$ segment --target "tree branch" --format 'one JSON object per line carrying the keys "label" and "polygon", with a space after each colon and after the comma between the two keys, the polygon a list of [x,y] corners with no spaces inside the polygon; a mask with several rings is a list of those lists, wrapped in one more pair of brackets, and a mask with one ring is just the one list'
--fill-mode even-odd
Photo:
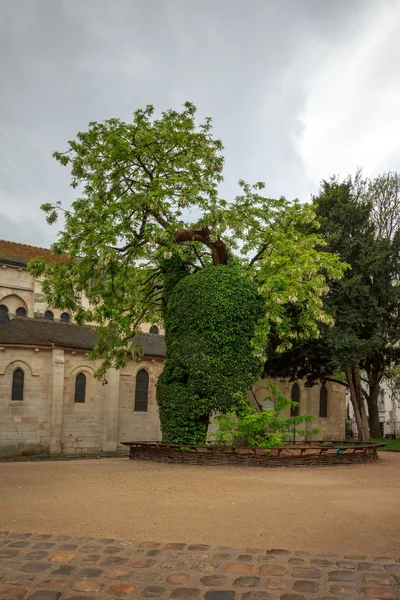
{"label": "tree branch", "polygon": [[221,239],[214,242],[210,242],[210,231],[208,227],[204,227],[198,230],[194,229],[183,229],[175,234],[175,239],[176,243],[181,243],[187,241],[198,241],[204,244],[212,250],[213,265],[225,265],[228,261],[228,255],[225,243]]}
{"label": "tree branch", "polygon": [[196,255],[196,256],[203,268],[205,267],[205,265],[200,254],[197,250],[196,246],[193,244],[191,245]]}
{"label": "tree branch", "polygon": [[152,211],[151,214],[161,226],[165,229],[169,228],[168,227],[168,222],[158,213]]}
{"label": "tree branch", "polygon": [[252,266],[256,261],[260,259],[265,250],[267,249],[268,245],[266,244],[264,244],[258,252],[251,260],[249,264],[249,266]]}

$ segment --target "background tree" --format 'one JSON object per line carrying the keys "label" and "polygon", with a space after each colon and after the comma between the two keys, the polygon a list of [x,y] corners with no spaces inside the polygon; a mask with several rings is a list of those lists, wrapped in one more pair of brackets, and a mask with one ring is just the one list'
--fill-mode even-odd
{"label": "background tree", "polygon": [[[265,355],[265,345],[272,323],[279,339],[278,352],[290,348],[294,340],[318,335],[318,323],[332,323],[323,308],[322,298],[328,291],[325,279],[339,277],[343,270],[337,257],[324,251],[321,236],[309,229],[315,218],[313,207],[282,199],[274,200],[261,196],[262,182],[252,186],[240,181],[241,195],[230,203],[218,198],[218,186],[222,179],[222,143],[212,137],[210,118],[196,124],[194,105],[186,103],[182,112],[166,111],[157,119],[153,119],[153,106],[134,112],[132,124],[113,119],[100,123],[90,123],[88,131],[79,133],[65,153],[55,152],[56,160],[71,169],[72,185],[81,193],[70,209],[64,209],[60,203],[43,205],[49,223],[55,222],[60,211],[65,215],[65,225],[53,247],[54,253],[67,255],[67,261],[47,265],[43,259],[33,260],[30,267],[33,274],[44,278],[43,290],[52,305],[69,309],[80,324],[97,322],[98,342],[90,356],[103,359],[97,376],[104,376],[108,367],[122,367],[131,348],[131,340],[144,322],[161,322],[165,316],[167,359],[158,397],[161,413],[165,408],[165,386],[189,382],[190,372],[180,373],[182,353],[176,345],[182,344],[183,330],[175,330],[173,310],[182,311],[182,306],[174,292],[177,288],[186,299],[189,293],[198,306],[213,306],[214,314],[229,312],[224,295],[217,293],[222,274],[212,275],[212,270],[237,263],[236,272],[230,271],[229,294],[236,294],[250,284],[256,287],[262,307],[259,317],[250,319],[242,344],[252,348],[255,361],[261,361]],[[211,411],[218,410],[214,388],[211,392],[205,376],[184,402],[208,405],[202,413],[205,422]],[[223,318],[213,330],[210,325],[195,334],[216,338],[226,335]],[[179,441],[198,440],[202,433],[180,427]],[[233,329],[240,326],[242,307],[230,324]],[[160,414],[164,434],[172,416]],[[228,364],[222,360],[215,364],[215,374]],[[296,323],[290,316],[289,306],[296,306]],[[82,305],[82,293],[90,301],[90,309]],[[225,406],[226,394],[221,394],[221,405]],[[173,261],[174,269],[166,267],[167,261]],[[228,346],[222,343],[219,348],[228,352]],[[188,327],[187,335],[193,335],[194,328]],[[243,353],[235,356],[248,362]],[[208,274],[198,275],[203,268]]]}
{"label": "background tree", "polygon": [[394,365],[385,371],[385,381],[387,385],[393,410],[396,412],[396,408],[400,408],[400,365]]}
{"label": "background tree", "polygon": [[378,403],[380,385],[383,379],[395,371],[400,362],[400,280],[400,177],[399,173],[387,172],[367,182],[364,198],[371,207],[371,220],[373,224],[375,237],[374,244],[367,249],[365,270],[369,272],[370,280],[370,307],[367,324],[370,340],[366,359],[360,364],[366,376],[364,394],[367,400],[371,435],[375,437],[381,437]]}
{"label": "background tree", "polygon": [[[273,336],[270,339],[270,359],[266,367],[267,372],[295,377],[307,376],[310,382],[332,378],[338,371],[345,373],[353,407],[360,439],[366,440],[381,436],[379,421],[378,399],[380,384],[387,370],[400,362],[398,343],[400,331],[399,242],[398,196],[398,177],[394,174],[385,174],[372,181],[364,180],[359,171],[354,178],[350,177],[341,182],[336,178],[322,182],[320,194],[313,200],[321,233],[326,241],[328,250],[336,253],[351,266],[342,279],[330,283],[330,291],[325,300],[325,308],[335,321],[335,327],[322,329],[320,340],[304,341],[281,359],[274,354]],[[365,412],[364,397],[368,405],[369,423]]]}
{"label": "background tree", "polygon": [[400,228],[400,173],[388,171],[369,181],[366,188],[365,194],[372,204],[372,219],[374,223],[377,237],[379,240],[388,239],[392,240],[399,234]]}

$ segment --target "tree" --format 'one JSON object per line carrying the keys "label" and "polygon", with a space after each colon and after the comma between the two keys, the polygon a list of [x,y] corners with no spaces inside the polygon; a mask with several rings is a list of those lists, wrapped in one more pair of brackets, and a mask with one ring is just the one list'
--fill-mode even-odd
{"label": "tree", "polygon": [[[243,307],[235,312],[233,305],[227,308],[225,295],[217,293],[219,283],[228,285],[227,292],[234,295],[245,289],[250,298],[255,288],[263,309],[249,321],[242,343],[253,351],[252,361],[262,361],[272,322],[279,338],[279,352],[291,347],[293,340],[318,335],[318,323],[332,323],[323,308],[322,298],[328,291],[325,279],[339,277],[344,271],[338,257],[324,251],[321,236],[307,229],[315,220],[314,208],[281,198],[277,200],[261,197],[262,182],[252,186],[240,180],[241,195],[230,203],[218,197],[218,186],[222,179],[222,143],[212,137],[211,119],[197,125],[195,107],[187,102],[182,112],[168,110],[155,120],[153,106],[134,112],[132,124],[115,119],[90,123],[88,131],[79,133],[65,153],[56,152],[54,156],[63,165],[70,167],[73,187],[81,192],[70,209],[64,209],[60,203],[42,205],[49,223],[53,223],[61,211],[65,217],[65,225],[53,247],[55,254],[66,254],[66,261],[50,264],[36,258],[30,265],[32,273],[43,278],[43,290],[52,305],[70,309],[79,324],[97,323],[98,341],[90,357],[103,359],[97,375],[104,376],[110,367],[121,368],[132,349],[131,341],[143,322],[160,322],[165,318],[167,350],[165,371],[157,391],[164,437],[172,439],[170,423],[184,406],[198,407],[203,404],[201,429],[177,426],[179,443],[205,439],[203,434],[208,415],[226,404],[226,397],[236,392],[232,387],[218,399],[214,388],[207,388],[206,377],[192,387],[190,366],[182,363],[182,344],[186,335],[201,334],[203,342],[208,336],[225,337],[226,318],[216,322],[215,330],[209,321],[204,329],[176,329],[177,310],[190,321],[189,297],[199,306],[213,305],[214,316],[232,310],[231,328],[239,327]],[[166,387],[179,384],[186,386],[174,413],[167,414],[166,397],[172,397]],[[242,375],[246,364],[249,371],[246,383],[257,376],[247,357],[239,351],[235,357]],[[224,375],[226,360],[215,362],[215,377]],[[295,306],[298,317],[296,324],[290,316],[288,306]],[[222,341],[212,351],[228,352],[228,345]],[[230,265],[226,282],[221,272],[212,271]],[[81,302],[83,293],[91,304],[89,308]],[[132,352],[137,355],[141,348],[135,347]],[[237,393],[243,388],[237,383]]]}
{"label": "tree", "polygon": [[369,344],[366,358],[360,364],[366,376],[364,391],[368,406],[370,429],[372,437],[381,437],[379,418],[378,400],[381,381],[387,374],[395,372],[400,362],[400,279],[400,175],[392,172],[382,174],[366,183],[364,201],[371,206],[371,219],[374,229],[374,244],[367,248],[365,270],[369,275],[370,301],[370,309],[365,319]]}
{"label": "tree", "polygon": [[263,302],[256,285],[247,274],[241,273],[239,265],[233,263],[216,267],[209,266],[182,279],[173,290],[168,303],[164,320],[166,335],[167,357],[164,369],[157,381],[157,396],[164,441],[172,443],[205,443],[210,416],[218,411],[227,412],[234,411],[237,407],[238,393],[243,395],[261,375],[262,361],[253,355],[251,343],[257,323],[263,315]]}
{"label": "tree", "polygon": [[367,198],[372,202],[372,219],[374,224],[377,237],[379,240],[388,239],[392,240],[400,233],[400,174],[388,171],[378,176],[367,183],[366,194]]}
{"label": "tree", "polygon": [[385,379],[389,392],[391,402],[394,412],[398,408],[400,408],[400,365],[394,365],[385,371]]}
{"label": "tree", "polygon": [[[342,279],[329,283],[330,291],[325,300],[325,309],[335,320],[334,328],[321,330],[321,336],[318,340],[304,341],[281,359],[273,356],[273,345],[270,349],[271,359],[267,367],[267,372],[276,374],[290,371],[291,377],[308,376],[310,382],[334,377],[338,371],[345,374],[356,419],[360,439],[367,440],[372,436],[380,437],[378,402],[379,386],[386,371],[399,362],[400,358],[398,344],[400,330],[400,288],[398,284],[399,262],[399,234],[397,213],[398,199],[386,196],[398,191],[395,174],[383,175],[372,181],[364,180],[359,171],[354,178],[349,177],[341,182],[336,178],[322,182],[320,194],[313,200],[321,232],[327,243],[327,249],[336,253],[351,266]],[[364,397],[368,405],[368,423],[364,402]]]}

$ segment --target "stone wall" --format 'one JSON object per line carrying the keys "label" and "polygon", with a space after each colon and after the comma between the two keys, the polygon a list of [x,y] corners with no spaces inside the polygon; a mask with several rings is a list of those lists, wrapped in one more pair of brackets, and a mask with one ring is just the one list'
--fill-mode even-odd
{"label": "stone wall", "polygon": [[[121,451],[120,442],[161,440],[161,436],[156,398],[156,381],[163,368],[163,360],[145,357],[140,361],[129,360],[126,367],[120,371],[112,369],[108,372],[106,385],[93,376],[97,365],[90,361],[87,352],[53,348],[3,347],[0,351],[0,456],[26,455],[47,453],[73,455]],[[301,390],[300,414],[314,414],[318,420],[303,427],[308,429],[318,427],[322,430],[313,439],[336,440],[345,438],[345,395],[340,385],[328,383],[328,418],[319,419],[319,386],[305,388],[303,383],[299,382]],[[141,369],[146,369],[149,375],[148,412],[135,412],[134,405],[137,372]],[[16,368],[24,370],[24,392],[23,401],[11,401],[12,376]],[[74,402],[75,381],[77,373],[84,373],[86,377],[86,400],[83,404]],[[253,389],[253,393],[261,404],[265,403],[267,392],[265,381],[259,381]],[[280,380],[279,386],[286,395],[290,396],[292,383]]]}
{"label": "stone wall", "polygon": [[[303,381],[297,381],[300,388],[300,415],[309,414],[316,416],[316,420],[301,426],[302,429],[309,430],[319,428],[321,433],[306,437],[310,440],[345,440],[345,432],[346,396],[345,391],[345,387],[333,382],[326,382],[326,386],[328,393],[327,419],[319,417],[320,392],[320,386],[316,385],[311,388],[306,387]],[[266,380],[259,380],[252,391],[260,404],[267,408],[270,405],[266,401],[269,394]],[[290,398],[293,383],[285,380],[276,381],[283,394]],[[284,415],[289,417],[290,412],[288,408]],[[305,438],[302,436],[296,436],[299,441]]]}
{"label": "stone wall", "polygon": [[[125,369],[122,370],[120,376],[120,388],[118,414],[118,443],[126,441],[157,441],[161,439],[161,433],[159,421],[158,407],[156,400],[156,381],[163,368],[164,362],[162,359],[150,359],[136,363],[130,361]],[[148,412],[135,412],[131,409],[135,396],[136,375],[141,368],[145,368],[149,374],[149,391]]]}
{"label": "stone wall", "polygon": [[[29,454],[41,453],[50,451],[50,431],[51,399],[50,395],[51,381],[51,351],[37,351],[33,348],[1,348],[0,353],[0,455]],[[24,401],[11,401],[12,374],[18,367],[24,371]]]}
{"label": "stone wall", "polygon": [[[106,386],[96,380],[93,375],[97,365],[88,360],[88,352],[45,348],[5,347],[0,350],[0,455],[12,455],[45,453],[58,454],[75,454],[120,451],[119,441],[130,440],[157,440],[161,437],[155,393],[155,383],[163,367],[163,359],[151,359],[140,361],[129,361],[127,367],[120,372],[112,370],[108,373]],[[42,317],[47,309],[52,310],[55,320],[59,320],[62,310],[54,309],[48,305],[42,292],[40,281],[32,277],[24,267],[2,264],[0,268],[0,304],[6,305],[12,318],[16,309],[22,306],[26,309],[28,317]],[[144,367],[149,372],[149,403],[147,412],[134,412],[136,373]],[[18,366],[24,370],[24,401],[11,401],[12,374]],[[82,371],[87,377],[86,403],[74,403],[75,376]],[[145,323],[142,329],[148,333],[151,323]],[[83,298],[83,303],[87,308],[88,302]]]}
{"label": "stone wall", "polygon": [[18,307],[24,307],[27,311],[27,316],[34,317],[34,279],[26,270],[21,267],[13,267],[2,265],[0,267],[0,304],[6,305],[12,315]]}
{"label": "stone wall", "polygon": [[[104,416],[107,387],[94,377],[95,368],[92,362],[82,353],[73,354],[65,352],[63,402],[61,436],[61,452],[67,454],[94,453],[103,451]],[[75,380],[78,373],[84,373],[86,377],[86,400],[83,404],[74,402],[75,388]]]}
{"label": "stone wall", "polygon": [[[61,314],[65,311],[49,306],[43,293],[42,294],[41,281],[32,277],[26,268],[4,264],[0,264],[0,304],[4,304],[8,307],[10,315],[14,314],[16,309],[22,306],[27,310],[27,317],[43,317],[46,310],[52,310],[55,320],[59,320]],[[88,301],[83,297],[83,304],[87,309],[89,306]]]}
{"label": "stone wall", "polygon": [[[64,311],[53,307],[48,304],[41,288],[41,281],[32,277],[25,267],[4,264],[0,264],[0,304],[4,304],[8,309],[11,316],[15,314],[16,308],[23,307],[26,309],[28,317],[39,317],[43,318],[46,310],[51,310],[57,322]],[[146,333],[150,331],[151,323],[143,323],[141,327],[142,331]],[[90,306],[87,299],[84,295],[82,298],[82,304],[86,309]],[[160,334],[164,336],[164,330],[162,326],[158,324],[157,326]]]}
{"label": "stone wall", "polygon": [[[149,358],[139,361],[129,361],[127,367],[120,372],[112,369],[107,373],[107,383],[103,384],[94,377],[96,365],[88,359],[88,353],[61,349],[4,347],[0,351],[0,456],[30,455],[47,453],[73,455],[120,451],[120,441],[161,439],[155,393],[155,382],[163,366],[163,361]],[[142,367],[149,372],[149,400],[147,412],[134,412],[136,374]],[[24,393],[22,401],[11,400],[12,378],[17,367],[24,371]],[[78,372],[86,375],[86,398],[84,403],[74,403],[75,379]]]}

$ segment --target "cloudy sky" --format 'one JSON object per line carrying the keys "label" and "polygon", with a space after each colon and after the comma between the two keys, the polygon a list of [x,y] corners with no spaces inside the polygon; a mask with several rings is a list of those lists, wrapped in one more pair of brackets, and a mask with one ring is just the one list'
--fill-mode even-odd
{"label": "cloudy sky", "polygon": [[51,157],[53,150],[66,150],[66,142],[91,121],[119,117],[128,121],[133,110],[152,102],[158,110],[180,107],[186,99],[196,103],[201,116],[213,116],[215,131],[224,143],[226,160],[225,181],[221,192],[226,198],[237,194],[236,180],[266,181],[268,195],[307,199],[317,191],[320,179],[335,173],[344,176],[360,165],[368,176],[388,169],[400,170],[400,0],[0,0],[0,238],[45,246],[54,241],[58,227],[47,225],[39,204],[59,200],[69,203],[73,198],[68,172]]}

